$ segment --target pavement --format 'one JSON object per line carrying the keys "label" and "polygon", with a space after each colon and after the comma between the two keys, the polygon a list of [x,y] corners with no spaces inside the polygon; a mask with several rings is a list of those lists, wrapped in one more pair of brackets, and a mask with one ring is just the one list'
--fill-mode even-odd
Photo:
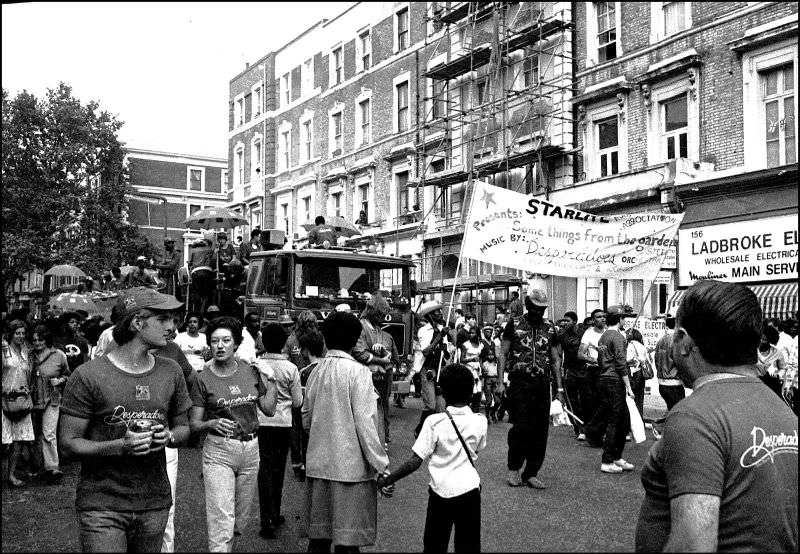
{"label": "pavement", "polygon": [[[571,427],[550,427],[547,455],[539,476],[549,487],[543,491],[526,487],[512,488],[506,485],[506,465],[508,422],[490,425],[486,449],[479,454],[476,464],[482,480],[482,550],[486,552],[620,552],[633,552],[635,527],[644,493],[640,481],[640,469],[654,440],[650,430],[643,444],[626,443],[624,458],[636,466],[635,471],[612,475],[599,472],[601,451],[575,440]],[[79,550],[74,511],[75,490],[80,463],[64,463],[65,479],[58,485],[31,484],[19,490],[2,484],[2,552],[70,552]],[[422,550],[422,538],[426,513],[428,473],[425,462],[418,471],[397,483],[394,498],[378,498],[378,536],[376,544],[362,549],[366,552],[418,552]],[[207,551],[207,539],[203,482],[201,476],[201,449],[181,448],[180,454],[176,517],[176,552]],[[235,541],[233,552],[305,552],[308,540],[301,537],[300,520],[305,484],[295,480],[288,460],[282,510],[286,522],[271,541],[258,537],[258,500],[254,498],[254,508],[249,525]],[[410,454],[414,428],[421,412],[421,400],[412,397],[407,400],[405,409],[391,409],[390,469],[398,467]],[[659,396],[645,395],[645,420],[659,419],[666,409]]]}

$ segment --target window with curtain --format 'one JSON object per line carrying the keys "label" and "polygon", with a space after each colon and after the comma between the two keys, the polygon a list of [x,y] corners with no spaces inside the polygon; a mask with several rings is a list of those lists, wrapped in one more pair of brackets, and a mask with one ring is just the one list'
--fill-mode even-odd
{"label": "window with curtain", "polygon": [[642,307],[642,303],[644,295],[643,286],[643,281],[639,279],[634,280],[622,279],[623,295],[623,303],[627,304],[633,307],[634,311],[638,311]]}
{"label": "window with curtain", "polygon": [[761,73],[762,92],[767,163],[767,168],[796,162],[795,111],[794,66],[790,63]]}
{"label": "window with curtain", "polygon": [[663,2],[662,6],[664,22],[664,29],[665,35],[670,35],[686,29],[687,17],[686,19],[687,2]]}
{"label": "window with curtain", "polygon": [[398,51],[402,51],[409,47],[409,31],[408,8],[405,8],[396,13],[397,23],[397,39]]}
{"label": "window with curtain", "polygon": [[408,130],[409,126],[409,100],[408,96],[409,92],[409,85],[407,81],[396,85],[397,109],[397,126],[398,132],[403,132]]}

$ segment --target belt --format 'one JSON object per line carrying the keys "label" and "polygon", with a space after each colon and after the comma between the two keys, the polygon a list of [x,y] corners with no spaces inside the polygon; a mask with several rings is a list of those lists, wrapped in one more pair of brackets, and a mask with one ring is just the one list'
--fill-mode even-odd
{"label": "belt", "polygon": [[237,440],[243,442],[247,442],[257,438],[257,433],[252,433],[241,435],[235,437],[231,436],[227,436],[216,433],[209,433],[212,435],[229,440]]}

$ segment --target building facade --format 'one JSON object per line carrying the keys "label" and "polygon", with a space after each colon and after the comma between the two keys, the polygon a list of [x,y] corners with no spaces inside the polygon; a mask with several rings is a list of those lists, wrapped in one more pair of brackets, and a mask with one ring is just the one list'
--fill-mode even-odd
{"label": "building facade", "polygon": [[[190,214],[204,208],[226,206],[228,196],[225,191],[227,179],[227,161],[223,159],[129,148],[126,152],[126,163],[128,167],[130,182],[134,191],[130,196],[127,218],[130,223],[136,224],[153,245],[163,249],[163,240],[166,235],[175,240],[175,248],[183,254],[183,262],[187,259],[188,246],[200,232],[187,230],[183,223]],[[127,261],[133,265],[133,260]]]}
{"label": "building facade", "polygon": [[[575,6],[577,71],[573,113],[577,122],[577,180],[571,191],[554,195],[553,200],[595,213],[684,212],[675,256],[667,259],[652,289],[643,281],[586,280],[577,287],[585,292],[579,308],[626,301],[648,316],[675,310],[683,289],[701,278],[741,281],[753,287],[769,316],[788,317],[797,307],[797,120],[797,4],[756,2],[577,2]],[[774,230],[769,247],[752,240],[743,244],[735,239],[763,235]]]}

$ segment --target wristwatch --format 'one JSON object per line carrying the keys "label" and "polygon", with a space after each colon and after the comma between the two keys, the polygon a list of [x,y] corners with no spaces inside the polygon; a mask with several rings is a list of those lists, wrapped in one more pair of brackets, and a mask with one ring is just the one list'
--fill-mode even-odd
{"label": "wristwatch", "polygon": [[557,388],[557,392],[564,392],[564,389],[562,388]]}

